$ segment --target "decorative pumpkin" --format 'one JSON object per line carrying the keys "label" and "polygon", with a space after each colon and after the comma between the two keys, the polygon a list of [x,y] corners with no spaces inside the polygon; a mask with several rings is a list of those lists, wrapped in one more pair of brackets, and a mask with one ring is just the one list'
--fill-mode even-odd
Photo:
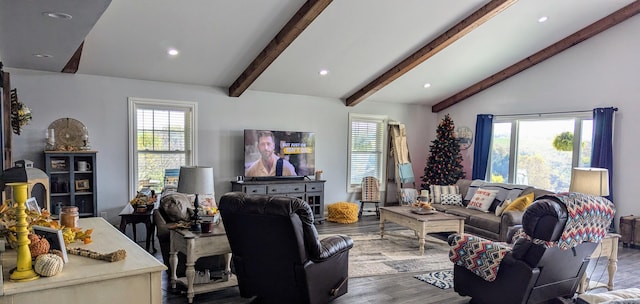
{"label": "decorative pumpkin", "polygon": [[57,255],[53,254],[42,254],[36,258],[34,268],[35,272],[42,276],[48,277],[56,275],[62,271],[64,264],[63,259]]}
{"label": "decorative pumpkin", "polygon": [[47,239],[35,234],[29,234],[28,237],[30,241],[29,248],[31,255],[32,259],[37,257],[48,252],[50,248],[50,244]]}
{"label": "decorative pumpkin", "polygon": [[51,249],[49,253],[52,254],[59,256],[59,257],[64,259],[64,257],[62,251],[55,249]]}

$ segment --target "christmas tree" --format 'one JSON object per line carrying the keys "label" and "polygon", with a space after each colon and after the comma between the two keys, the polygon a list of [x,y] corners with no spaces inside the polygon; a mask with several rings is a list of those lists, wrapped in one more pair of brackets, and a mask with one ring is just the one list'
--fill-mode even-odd
{"label": "christmas tree", "polygon": [[430,185],[451,185],[456,183],[459,179],[464,178],[465,174],[463,170],[462,161],[462,156],[460,153],[460,147],[454,132],[455,127],[453,121],[447,113],[438,126],[436,139],[432,141],[430,148],[430,154],[427,160],[427,164],[424,170],[424,174],[421,178],[423,182],[422,189],[428,189]]}

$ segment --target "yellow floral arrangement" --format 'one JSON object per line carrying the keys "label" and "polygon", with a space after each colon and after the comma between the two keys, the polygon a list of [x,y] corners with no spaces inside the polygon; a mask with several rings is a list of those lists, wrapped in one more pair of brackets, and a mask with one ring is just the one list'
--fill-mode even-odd
{"label": "yellow floral arrangement", "polygon": [[[57,220],[51,218],[51,213],[46,209],[39,212],[32,210],[25,210],[26,216],[26,220],[28,225],[27,229],[31,232],[34,225],[47,227],[62,230],[65,246],[76,241],[83,241],[84,244],[88,244],[92,242],[91,236],[93,229],[82,230],[82,228],[73,228],[61,226]],[[8,242],[14,247],[14,245],[17,240],[16,233],[16,228],[17,220],[16,216],[17,210],[10,200],[0,206],[0,232],[6,237]]]}
{"label": "yellow floral arrangement", "polygon": [[210,216],[218,214],[219,212],[218,208],[214,207],[207,206],[205,207],[201,206],[201,208],[204,214]]}

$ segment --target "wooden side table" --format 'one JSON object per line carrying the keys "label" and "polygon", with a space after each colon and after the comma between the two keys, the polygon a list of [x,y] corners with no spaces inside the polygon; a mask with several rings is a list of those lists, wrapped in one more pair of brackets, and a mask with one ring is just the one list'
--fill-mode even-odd
{"label": "wooden side table", "polygon": [[155,230],[155,226],[152,220],[153,216],[153,210],[149,210],[142,213],[120,214],[121,219],[119,228],[122,233],[126,235],[126,227],[128,224],[132,224],[133,236],[134,243],[137,239],[136,225],[139,223],[144,223],[147,231],[146,238],[146,249],[148,252],[151,246],[153,253],[157,252],[153,239],[153,234]]}
{"label": "wooden side table", "polygon": [[607,284],[591,281],[586,272],[577,289],[577,293],[583,293],[591,289],[606,287],[609,291],[613,290],[613,284],[615,272],[617,271],[617,260],[619,240],[621,236],[618,234],[612,233],[608,233],[601,241],[591,255],[591,260],[601,257],[608,257],[608,263],[607,267],[608,275],[608,280]]}
{"label": "wooden side table", "polygon": [[[187,293],[188,303],[192,303],[195,294],[203,293],[217,290],[237,285],[237,278],[231,274],[230,266],[231,260],[231,250],[223,224],[215,225],[211,233],[192,232],[186,229],[174,229],[170,230],[170,278],[171,288],[175,288],[178,281],[187,286]],[[226,266],[225,270],[229,277],[227,281],[215,281],[205,284],[200,284],[194,285],[195,275],[195,263],[198,258],[208,256],[225,254]],[[186,256],[186,278],[178,278],[176,274],[176,270],[178,262],[177,252],[183,252]]]}

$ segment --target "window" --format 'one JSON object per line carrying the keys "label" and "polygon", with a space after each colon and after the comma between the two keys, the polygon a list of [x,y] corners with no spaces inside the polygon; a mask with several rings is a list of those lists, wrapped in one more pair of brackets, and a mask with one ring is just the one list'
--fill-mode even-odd
{"label": "window", "polygon": [[381,181],[381,190],[385,188],[384,177],[384,162],[386,158],[386,134],[385,130],[387,117],[378,115],[349,114],[349,137],[348,176],[347,187],[349,191],[359,191],[363,176],[374,176]]}
{"label": "window", "polygon": [[557,192],[568,191],[571,178],[571,168],[576,167],[585,167],[590,165],[592,133],[592,117],[561,117],[526,119],[496,119],[493,124],[493,130],[489,169],[491,181],[529,185]]}
{"label": "window", "polygon": [[178,169],[182,166],[194,164],[196,159],[195,150],[196,145],[193,132],[195,124],[194,114],[196,109],[196,104],[186,102],[153,100],[129,98],[130,160],[130,185],[132,194],[144,187],[150,187],[158,191],[164,187],[165,169]]}

